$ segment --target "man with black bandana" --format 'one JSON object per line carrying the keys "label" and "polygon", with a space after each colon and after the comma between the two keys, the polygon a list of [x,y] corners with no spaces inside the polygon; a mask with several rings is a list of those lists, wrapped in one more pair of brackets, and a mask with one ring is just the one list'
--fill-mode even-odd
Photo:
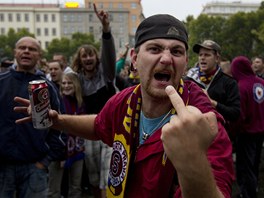
{"label": "man with black bandana", "polygon": [[[188,61],[187,53],[188,45],[188,34],[182,22],[170,15],[158,14],[147,18],[140,24],[136,32],[135,45],[130,54],[133,67],[138,70],[140,77],[140,84],[125,89],[112,97],[98,115],[77,116],[61,115],[51,110],[49,115],[53,120],[53,127],[58,129],[66,127],[74,134],[93,140],[101,140],[113,148],[108,182],[107,197],[175,197],[194,198],[192,197],[216,198],[230,197],[234,173],[232,157],[232,145],[223,126],[223,119],[212,106],[208,98],[196,84],[190,81],[183,81],[182,76]],[[23,111],[30,113],[30,107],[28,101],[21,98],[14,98],[26,106],[14,110]],[[30,121],[30,117],[26,117],[17,121],[17,123]]]}

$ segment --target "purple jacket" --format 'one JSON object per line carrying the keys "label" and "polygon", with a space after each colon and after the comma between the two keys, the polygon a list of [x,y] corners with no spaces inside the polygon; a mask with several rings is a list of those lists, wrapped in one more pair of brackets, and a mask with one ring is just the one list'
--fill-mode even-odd
{"label": "purple jacket", "polygon": [[255,133],[264,133],[264,80],[256,76],[253,71],[251,67],[251,63],[249,59],[243,56],[239,56],[234,58],[231,64],[231,71],[233,76],[238,82],[240,92],[241,106],[241,111],[240,118],[237,125],[238,128],[238,132]]}

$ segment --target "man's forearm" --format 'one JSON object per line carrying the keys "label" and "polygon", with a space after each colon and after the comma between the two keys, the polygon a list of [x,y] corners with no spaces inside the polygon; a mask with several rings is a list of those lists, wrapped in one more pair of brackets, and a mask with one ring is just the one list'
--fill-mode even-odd
{"label": "man's forearm", "polygon": [[54,123],[54,128],[62,130],[67,133],[68,133],[81,137],[92,140],[97,140],[94,129],[94,122],[96,115],[71,115],[61,114],[61,116],[60,114],[56,123]]}
{"label": "man's forearm", "polygon": [[210,165],[205,154],[201,156],[197,156],[196,160],[191,158],[189,163],[182,166],[179,171],[177,171],[179,181],[183,197],[186,198],[200,197],[207,198],[224,198],[223,194],[221,193],[216,184]]}

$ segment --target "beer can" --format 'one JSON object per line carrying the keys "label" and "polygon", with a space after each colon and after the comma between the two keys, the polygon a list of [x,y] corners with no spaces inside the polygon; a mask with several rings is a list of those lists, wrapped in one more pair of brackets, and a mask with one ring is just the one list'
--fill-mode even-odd
{"label": "beer can", "polygon": [[50,104],[48,86],[45,80],[33,80],[35,81],[30,81],[29,84],[28,88],[29,96],[30,101],[32,110],[32,117],[33,127],[37,129],[45,129],[51,126],[52,125],[52,121],[49,117]]}

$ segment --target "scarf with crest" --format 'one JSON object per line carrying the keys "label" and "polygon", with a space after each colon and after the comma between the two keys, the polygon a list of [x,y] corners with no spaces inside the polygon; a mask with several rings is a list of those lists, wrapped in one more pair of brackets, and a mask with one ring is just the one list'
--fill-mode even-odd
{"label": "scarf with crest", "polygon": [[[118,161],[111,163],[111,167],[116,167],[115,171],[110,169],[108,182],[107,193],[107,197],[118,197],[122,198],[125,197],[125,192],[127,180],[129,176],[129,169],[133,164],[135,158],[136,150],[139,144],[139,120],[142,103],[142,99],[140,85],[139,83],[134,89],[127,101],[127,108],[126,113],[123,120],[123,126],[125,130],[124,135],[116,133],[114,138],[112,159],[114,159],[118,156],[120,156]],[[188,89],[185,89],[183,80],[181,79],[177,90],[186,105],[188,102],[189,94]],[[165,151],[162,158],[162,165],[165,166],[167,159]],[[176,113],[174,108],[172,108],[171,115]],[[174,167],[171,174],[175,173]],[[117,174],[116,170],[118,170],[119,173]]]}

